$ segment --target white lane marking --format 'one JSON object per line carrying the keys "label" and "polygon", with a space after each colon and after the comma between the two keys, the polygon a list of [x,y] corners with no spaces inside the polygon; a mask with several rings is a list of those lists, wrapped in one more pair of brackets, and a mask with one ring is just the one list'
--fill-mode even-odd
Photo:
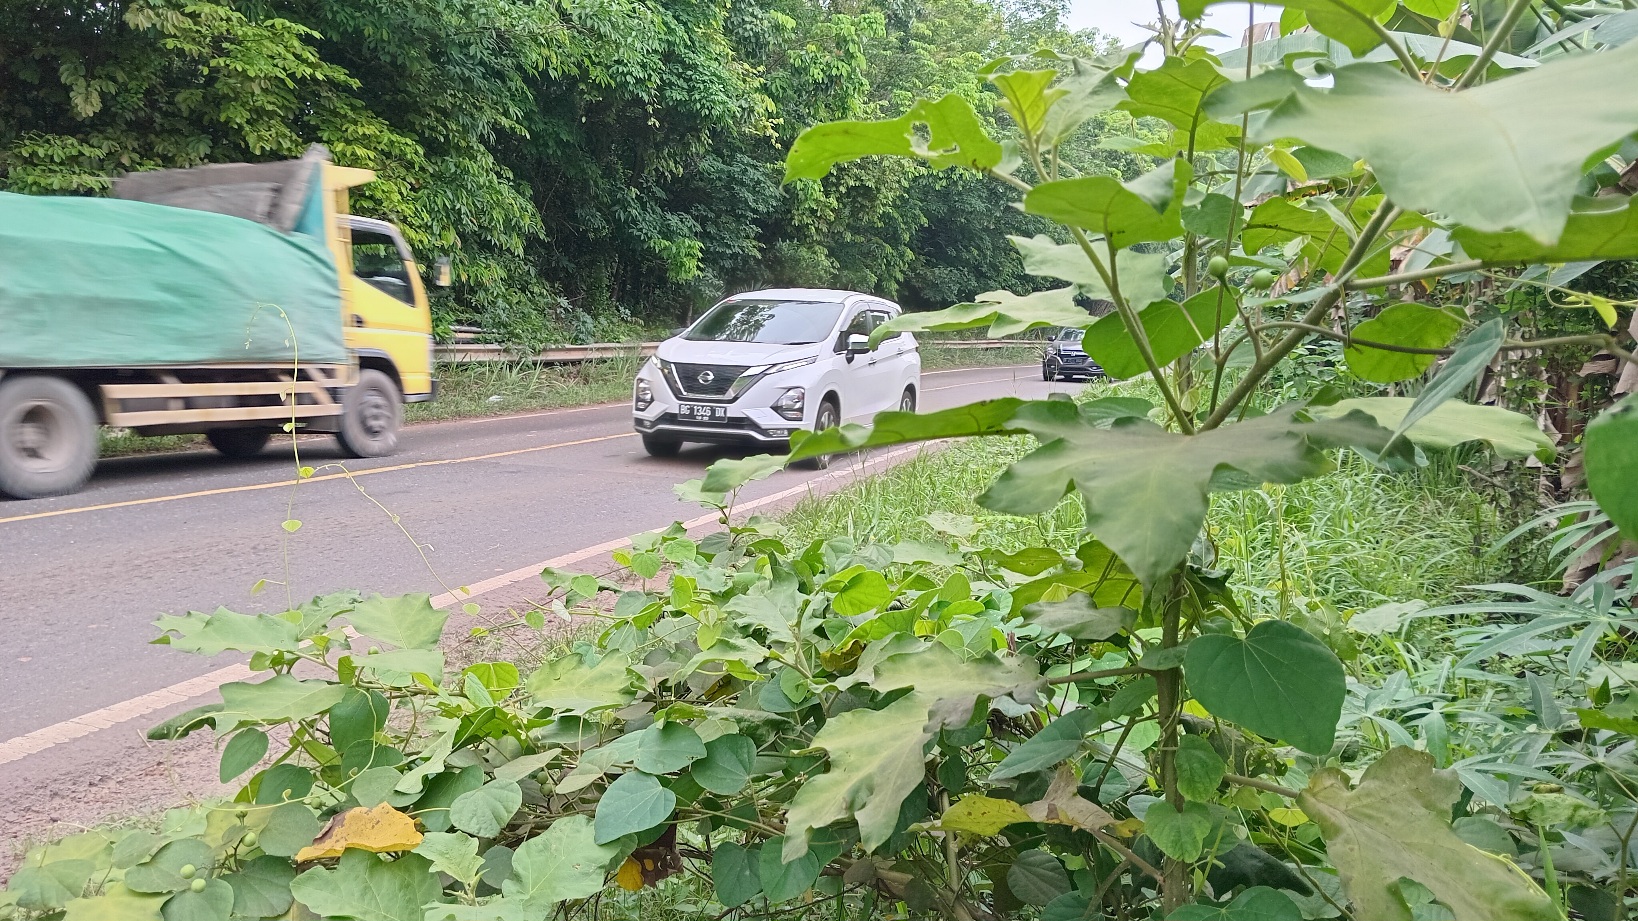
{"label": "white lane marking", "polygon": [[[26,757],[215,691],[222,683],[247,680],[256,674],[243,664],[235,664],[0,742],[0,766]],[[440,594],[432,602],[441,608],[464,602],[485,593],[538,576],[542,569],[563,567],[631,545],[629,537],[594,545],[467,586],[467,591]],[[843,469],[809,479],[796,486],[769,495],[736,504],[735,512],[754,510],[811,491],[816,484],[849,476],[860,477],[866,469],[921,450],[921,444],[892,451]],[[714,513],[683,522],[690,529],[716,523],[719,517]]]}

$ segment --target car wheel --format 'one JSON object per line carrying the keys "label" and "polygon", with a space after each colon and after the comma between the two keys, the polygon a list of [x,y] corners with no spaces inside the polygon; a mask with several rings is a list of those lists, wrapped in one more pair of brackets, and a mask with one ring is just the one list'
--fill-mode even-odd
{"label": "car wheel", "polygon": [[[816,414],[814,432],[821,432],[840,425],[839,407],[828,397],[820,405]],[[820,455],[798,462],[798,466],[810,470],[824,470],[829,468],[832,458],[828,455]]]}
{"label": "car wheel", "polygon": [[386,456],[396,449],[403,413],[402,400],[397,386],[389,376],[379,370],[367,369],[360,372],[358,383],[348,390],[343,400],[342,420],[336,441],[349,456],[360,458]]}
{"label": "car wheel", "polygon": [[1054,380],[1054,375],[1049,362],[1043,361],[1042,366],[1042,380],[1046,382],[1050,382]]}
{"label": "car wheel", "polygon": [[648,455],[658,458],[668,458],[677,456],[682,446],[682,442],[676,439],[650,434],[641,435],[643,447]]}
{"label": "car wheel", "polygon": [[0,380],[0,494],[19,499],[31,499],[70,494],[81,488],[91,475],[98,456],[97,415],[89,399],[77,386],[61,378],[39,375],[19,375]]}
{"label": "car wheel", "polygon": [[916,412],[917,400],[916,392],[914,387],[906,387],[901,397],[899,407],[899,411],[908,413],[912,413]]}
{"label": "car wheel", "polygon": [[272,431],[267,429],[251,428],[212,429],[206,433],[207,440],[217,452],[227,458],[238,459],[252,458],[262,452],[271,439]]}

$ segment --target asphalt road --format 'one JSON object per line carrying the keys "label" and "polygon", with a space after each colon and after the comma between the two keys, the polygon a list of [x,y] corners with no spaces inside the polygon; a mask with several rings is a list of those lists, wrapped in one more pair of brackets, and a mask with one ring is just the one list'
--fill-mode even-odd
{"label": "asphalt road", "polygon": [[[624,404],[413,426],[405,431],[398,456],[367,461],[344,460],[326,439],[301,440],[301,463],[318,468],[315,478],[296,484],[288,442],[251,461],[229,461],[206,451],[105,460],[86,491],[58,499],[0,503],[0,742],[202,675],[243,657],[230,653],[215,663],[150,644],[156,615],[226,607],[238,611],[283,610],[287,601],[348,588],[387,593],[444,592],[583,548],[701,514],[673,496],[674,484],[696,476],[724,451],[698,445],[667,461],[645,456]],[[928,373],[923,380],[923,411],[1004,395],[1037,396],[1074,385],[1044,385],[1033,366]],[[816,474],[786,470],[745,488],[747,500],[789,489]],[[302,522],[295,534],[281,527],[288,518]]]}

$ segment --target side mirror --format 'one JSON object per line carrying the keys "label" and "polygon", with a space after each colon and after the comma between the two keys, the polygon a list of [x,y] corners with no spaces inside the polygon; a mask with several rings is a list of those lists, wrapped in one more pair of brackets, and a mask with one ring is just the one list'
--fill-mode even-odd
{"label": "side mirror", "polygon": [[869,340],[868,336],[861,334],[853,334],[848,336],[846,346],[846,354],[851,355],[866,353],[870,351]]}
{"label": "side mirror", "polygon": [[436,287],[449,287],[452,283],[451,257],[444,255],[436,258],[433,269],[433,282]]}

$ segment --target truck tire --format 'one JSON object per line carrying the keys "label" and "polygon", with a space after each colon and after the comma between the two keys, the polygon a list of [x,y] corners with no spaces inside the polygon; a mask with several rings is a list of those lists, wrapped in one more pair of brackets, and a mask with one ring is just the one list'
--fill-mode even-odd
{"label": "truck tire", "polygon": [[215,450],[225,457],[233,459],[246,459],[260,454],[269,442],[273,433],[272,430],[256,428],[228,428],[206,431],[206,438]]}
{"label": "truck tire", "polygon": [[0,378],[0,494],[21,500],[63,495],[78,491],[91,476],[98,457],[98,420],[91,402],[79,388],[62,378],[40,375],[19,375]]}
{"label": "truck tire", "polygon": [[378,370],[366,369],[361,371],[357,384],[346,392],[337,440],[344,452],[358,458],[387,456],[395,451],[403,415],[402,398],[398,387],[388,375]]}

